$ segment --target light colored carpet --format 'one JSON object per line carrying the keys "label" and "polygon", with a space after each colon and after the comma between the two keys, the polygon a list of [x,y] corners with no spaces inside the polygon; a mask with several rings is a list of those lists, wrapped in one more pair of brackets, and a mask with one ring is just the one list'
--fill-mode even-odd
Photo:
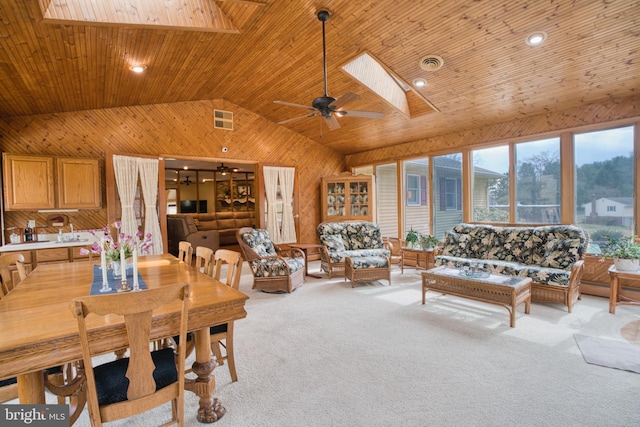
{"label": "light colored carpet", "polygon": [[574,338],[586,362],[591,364],[633,372],[640,373],[640,346],[634,345],[628,342],[617,339],[605,338],[588,336],[580,334],[575,334]]}
{"label": "light colored carpet", "polygon": [[[217,384],[215,394],[225,405],[228,413],[215,424],[221,427],[276,426],[621,426],[640,425],[640,377],[633,373],[586,364],[573,338],[574,334],[622,339],[619,330],[631,322],[640,320],[640,307],[619,306],[615,315],[608,313],[608,299],[586,296],[575,304],[570,315],[562,305],[533,303],[530,316],[519,307],[516,328],[510,328],[508,311],[501,307],[429,292],[426,305],[421,305],[420,274],[413,269],[406,269],[403,276],[395,265],[390,286],[384,281],[352,287],[341,278],[310,279],[292,294],[267,294],[251,290],[252,278],[245,263],[240,289],[251,297],[246,304],[247,318],[236,322],[236,361],[239,381],[232,384],[226,365],[215,369]],[[119,426],[160,425],[168,407],[131,420],[108,424]],[[200,426],[195,418],[198,402],[194,395],[186,393],[186,426]],[[86,411],[77,425],[88,426]],[[311,263],[311,271],[319,271],[318,261]]]}

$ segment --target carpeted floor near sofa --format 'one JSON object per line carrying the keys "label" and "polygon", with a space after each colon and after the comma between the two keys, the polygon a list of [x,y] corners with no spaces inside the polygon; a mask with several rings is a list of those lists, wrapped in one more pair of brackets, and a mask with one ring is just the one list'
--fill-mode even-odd
{"label": "carpeted floor near sofa", "polygon": [[[401,276],[398,266],[393,266],[392,287],[386,281],[352,287],[341,278],[325,279],[308,278],[304,285],[291,294],[267,294],[251,290],[251,276],[245,263],[240,288],[250,296],[246,306],[248,318],[236,322],[236,361],[239,381],[232,384],[226,365],[215,369],[217,387],[215,394],[225,405],[228,413],[215,424],[221,427],[275,426],[511,426],[627,426],[640,424],[640,375],[585,363],[573,334],[622,339],[620,331],[625,325],[640,319],[640,307],[620,306],[614,315],[608,313],[608,300],[588,295],[576,303],[570,315],[562,305],[533,303],[530,316],[519,307],[516,328],[510,328],[507,309],[429,292],[426,305],[420,305],[420,272],[410,268]],[[129,420],[108,424],[116,426],[160,425],[169,409],[165,407]],[[197,397],[187,392],[185,426],[196,426]],[[86,410],[76,425],[88,426]],[[310,263],[312,272],[320,269],[318,261]]]}

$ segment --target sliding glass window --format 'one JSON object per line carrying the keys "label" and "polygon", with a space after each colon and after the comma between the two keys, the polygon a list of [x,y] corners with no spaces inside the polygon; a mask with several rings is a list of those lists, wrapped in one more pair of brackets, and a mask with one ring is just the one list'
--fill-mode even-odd
{"label": "sliding glass window", "polygon": [[515,144],[516,168],[516,223],[534,223],[552,224],[560,222],[560,138],[551,138],[535,141]]}
{"label": "sliding glass window", "polygon": [[472,183],[473,221],[494,223],[509,222],[509,210],[510,206],[509,191],[509,145],[494,147],[471,151],[472,169]]}
{"label": "sliding glass window", "polygon": [[634,214],[634,126],[618,128],[574,135],[575,183],[575,222],[588,231],[592,242],[598,244],[606,240],[605,235],[620,236],[634,234],[635,221]]}

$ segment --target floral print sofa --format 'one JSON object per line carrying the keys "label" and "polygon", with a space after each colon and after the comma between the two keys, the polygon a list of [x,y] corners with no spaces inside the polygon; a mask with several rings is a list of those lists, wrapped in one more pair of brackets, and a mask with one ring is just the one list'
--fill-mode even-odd
{"label": "floral print sofa", "polygon": [[374,267],[377,261],[376,257],[382,255],[389,257],[391,253],[383,242],[379,226],[371,222],[325,222],[316,227],[321,246],[321,267],[323,271],[327,272],[330,279],[335,271],[345,271],[345,257],[358,258],[359,268],[367,268],[362,262],[371,262],[370,267]]}
{"label": "floral print sofa", "polygon": [[534,227],[515,227],[510,226],[500,227],[487,225],[459,224],[445,235],[441,254],[435,257],[435,266],[445,265],[452,267],[462,267],[476,262],[498,274],[532,278],[532,299],[537,301],[558,302],[566,305],[570,313],[574,301],[581,298],[579,288],[585,255],[589,238],[587,233],[579,227],[570,225],[558,225]]}

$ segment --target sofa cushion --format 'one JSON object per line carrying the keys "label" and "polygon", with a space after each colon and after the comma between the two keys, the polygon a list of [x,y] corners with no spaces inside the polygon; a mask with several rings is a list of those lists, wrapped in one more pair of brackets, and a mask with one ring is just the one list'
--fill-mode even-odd
{"label": "sofa cushion", "polygon": [[256,230],[255,229],[250,232],[245,233],[242,238],[244,242],[251,248],[261,257],[272,255],[276,255],[277,253],[267,231],[262,229]]}
{"label": "sofa cushion", "polygon": [[581,244],[580,239],[548,239],[545,245],[545,251],[540,264],[543,267],[559,268],[564,269],[571,267],[579,258],[578,254]]}
{"label": "sofa cushion", "polygon": [[373,249],[346,250],[340,252],[329,252],[329,255],[331,262],[344,262],[344,260],[347,256],[352,258],[359,257],[368,257],[384,255],[388,257],[390,256],[390,251],[386,249],[382,248],[377,248]]}
{"label": "sofa cushion", "polygon": [[194,219],[194,218],[188,215],[185,215],[184,218],[187,225],[188,233],[189,234],[194,233],[198,231],[198,229],[195,224]]}
{"label": "sofa cushion", "polygon": [[497,233],[494,245],[504,248],[502,251],[491,252],[491,259],[497,259],[527,264],[538,264],[541,260],[541,253],[540,248],[544,245],[544,240],[530,228],[518,227],[520,228],[508,227]]}
{"label": "sofa cushion", "polygon": [[218,229],[222,230],[226,229],[230,229],[237,228],[235,223],[235,219],[218,219],[217,221]]}
{"label": "sofa cushion", "polygon": [[443,251],[443,255],[458,257],[467,255],[466,249],[469,238],[468,234],[460,234],[456,232],[450,231],[446,231],[444,238]]}
{"label": "sofa cushion", "polygon": [[213,230],[218,230],[217,220],[209,220],[205,221],[203,220],[199,220],[198,229],[202,231]]}
{"label": "sofa cushion", "polygon": [[325,245],[329,252],[343,252],[346,250],[342,236],[340,234],[336,235],[329,234],[325,234],[320,236],[321,244]]}

